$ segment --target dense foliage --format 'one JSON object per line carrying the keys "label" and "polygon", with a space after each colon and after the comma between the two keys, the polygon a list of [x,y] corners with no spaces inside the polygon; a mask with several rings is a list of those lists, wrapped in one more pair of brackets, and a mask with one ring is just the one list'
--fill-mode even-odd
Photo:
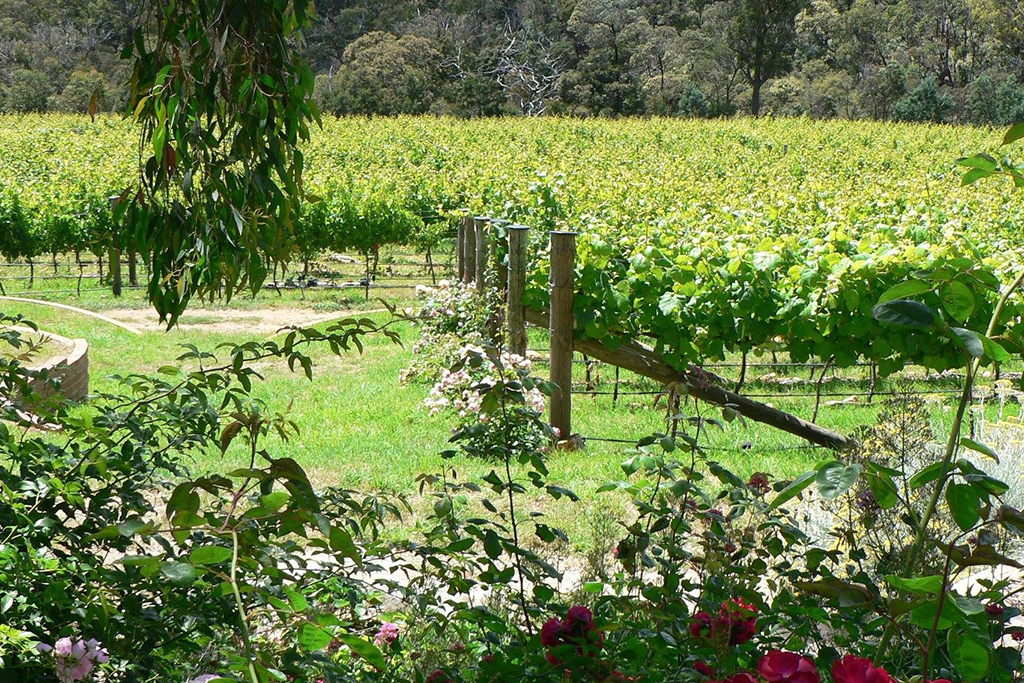
{"label": "dense foliage", "polygon": [[[649,114],[716,117],[744,110],[812,116],[1010,124],[1024,117],[1024,31],[1020,4],[1007,0],[887,0],[883,2],[828,0],[722,0],[679,2],[656,0],[585,0],[436,3],[374,0],[316,1],[318,16],[303,52],[318,73],[317,98],[325,110],[349,114],[450,114],[462,116],[556,113],[583,115]],[[114,0],[6,0],[0,8],[0,111],[123,109],[127,98],[125,73],[115,58],[139,21],[143,3]]]}

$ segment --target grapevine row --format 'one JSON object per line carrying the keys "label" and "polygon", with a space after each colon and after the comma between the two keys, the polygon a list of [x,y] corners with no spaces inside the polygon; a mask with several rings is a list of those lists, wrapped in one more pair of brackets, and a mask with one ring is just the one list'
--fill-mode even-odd
{"label": "grapevine row", "polygon": [[[871,317],[872,306],[892,287],[922,271],[939,274],[941,282],[928,297],[965,327],[988,318],[999,277],[1022,258],[1024,202],[1010,191],[961,189],[954,158],[999,144],[993,132],[975,128],[781,120],[701,122],[659,119],[622,121],[526,120],[457,121],[446,119],[328,119],[306,152],[306,190],[319,200],[307,204],[296,228],[294,256],[299,262],[325,250],[369,252],[384,244],[438,245],[466,209],[535,227],[527,299],[531,307],[544,308],[547,294],[546,229],[579,230],[577,319],[582,337],[599,339],[612,334],[649,339],[674,364],[721,360],[731,353],[770,349],[789,352],[794,361],[831,358],[839,367],[867,358],[888,374],[910,360],[940,370],[957,364],[956,352],[943,337],[880,326]],[[132,182],[136,161],[130,125],[116,118],[29,116],[0,118],[0,256],[31,259],[52,252],[104,252],[111,235],[109,200]],[[1021,314],[1016,301],[1006,312],[1008,322]],[[1020,338],[1006,339],[1012,350]]]}

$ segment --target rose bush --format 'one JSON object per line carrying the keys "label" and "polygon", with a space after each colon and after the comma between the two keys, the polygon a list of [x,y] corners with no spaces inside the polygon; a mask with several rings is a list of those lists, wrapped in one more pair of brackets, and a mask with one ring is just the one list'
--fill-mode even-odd
{"label": "rose bush", "polygon": [[413,357],[409,366],[401,372],[400,379],[403,383],[418,381],[433,383],[459,360],[461,350],[466,344],[483,344],[487,315],[486,309],[473,287],[458,281],[442,280],[432,287],[417,285],[415,292],[421,303],[420,309],[411,319],[419,329],[421,335],[411,346]]}

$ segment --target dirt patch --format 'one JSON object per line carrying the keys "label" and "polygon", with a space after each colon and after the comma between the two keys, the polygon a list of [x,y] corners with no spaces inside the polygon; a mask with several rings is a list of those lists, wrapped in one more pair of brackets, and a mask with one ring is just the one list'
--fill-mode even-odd
{"label": "dirt patch", "polygon": [[[270,335],[282,328],[295,325],[308,326],[316,325],[329,320],[356,314],[339,311],[326,312],[305,308],[281,308],[276,307],[260,310],[207,309],[195,308],[183,314],[176,325],[176,329],[229,333],[244,333],[254,335]],[[108,317],[130,324],[142,330],[163,332],[166,328],[152,309],[115,309],[107,312]]]}

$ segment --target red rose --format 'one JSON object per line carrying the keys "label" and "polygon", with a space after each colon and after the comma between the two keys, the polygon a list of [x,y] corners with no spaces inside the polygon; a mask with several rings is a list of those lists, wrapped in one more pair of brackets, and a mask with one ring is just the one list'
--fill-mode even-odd
{"label": "red rose", "polygon": [[701,611],[694,615],[694,621],[690,624],[689,629],[692,636],[696,638],[710,632],[712,624],[712,617],[709,612]]}
{"label": "red rose", "polygon": [[1024,641],[1024,631],[1018,630],[1010,633],[1010,637],[1015,641],[1020,642]]}
{"label": "red rose", "polygon": [[593,617],[591,612],[586,606],[574,606],[568,610],[565,622],[565,627],[571,628],[581,624],[586,630],[593,625]]}
{"label": "red rose", "polygon": [[450,679],[444,671],[440,669],[435,670],[426,678],[425,683],[451,683]]}
{"label": "red rose", "polygon": [[757,472],[752,474],[747,485],[758,493],[765,493],[770,489],[769,474],[761,472]]}
{"label": "red rose", "polygon": [[541,632],[541,642],[546,647],[553,647],[557,645],[563,628],[562,622],[556,618],[552,618],[543,625]]}
{"label": "red rose", "polygon": [[704,675],[709,677],[713,675],[713,671],[710,666],[706,663],[702,661],[698,661],[694,663],[693,668]]}
{"label": "red rose", "polygon": [[795,653],[775,650],[767,653],[760,661],[757,668],[761,676],[769,683],[820,683],[820,677],[815,664],[811,658]]}
{"label": "red rose", "polygon": [[[583,606],[573,606],[568,612],[564,621],[554,618],[545,623],[541,631],[541,642],[547,649],[569,644],[577,645],[577,654],[592,656],[596,654],[593,647],[600,649],[603,644],[603,634],[596,629],[591,611]],[[549,650],[545,655],[549,663],[556,666],[562,663]],[[586,646],[590,646],[590,650],[586,651]]]}
{"label": "red rose", "polygon": [[753,674],[748,672],[739,672],[724,680],[723,683],[758,683],[757,677]]}
{"label": "red rose", "polygon": [[848,654],[833,664],[832,675],[834,683],[893,683],[890,675],[884,668],[875,666],[870,659],[858,657],[854,655]]}
{"label": "red rose", "polygon": [[939,679],[933,679],[928,681],[928,683],[950,683],[952,682],[948,679],[941,678]]}
{"label": "red rose", "polygon": [[723,602],[719,615],[712,627],[712,638],[721,633],[728,633],[728,645],[740,645],[749,641],[756,633],[756,619],[757,611],[755,606],[745,602],[742,598]]}
{"label": "red rose", "polygon": [[986,613],[991,616],[996,617],[1000,617],[1004,612],[1004,607],[997,603],[989,603],[986,607]]}

